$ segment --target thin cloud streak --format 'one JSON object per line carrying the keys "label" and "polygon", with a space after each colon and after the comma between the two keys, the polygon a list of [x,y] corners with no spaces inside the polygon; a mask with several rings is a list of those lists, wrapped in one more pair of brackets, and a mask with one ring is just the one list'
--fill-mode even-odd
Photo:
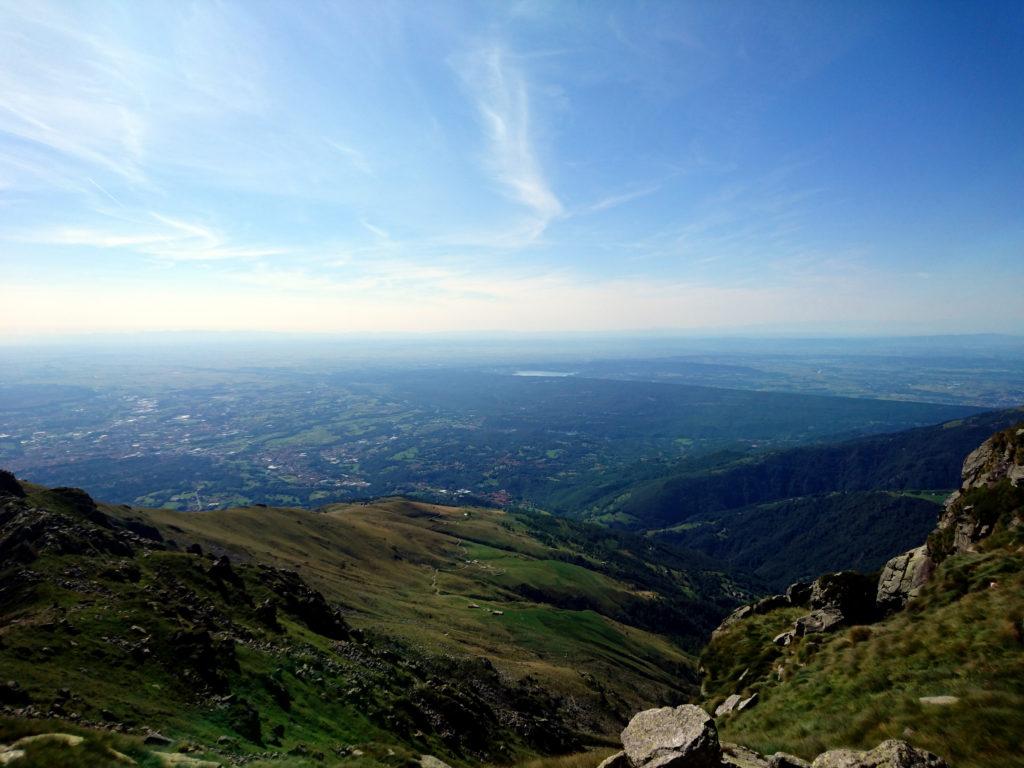
{"label": "thin cloud streak", "polygon": [[83,227],[67,227],[37,232],[16,234],[3,238],[10,242],[59,247],[81,247],[106,250],[114,249],[130,251],[139,255],[173,262],[196,261],[214,261],[238,259],[252,260],[282,255],[288,252],[285,248],[231,244],[225,235],[207,227],[152,212],[148,218],[164,225],[161,229],[143,228],[136,225],[131,232]]}
{"label": "thin cloud streak", "polygon": [[475,53],[457,70],[472,94],[475,104],[484,126],[489,149],[485,165],[509,196],[529,209],[535,217],[531,228],[531,238],[539,237],[551,221],[563,215],[565,207],[549,186],[536,154],[531,133],[531,110],[529,89],[523,74],[510,64],[501,47],[493,46]]}

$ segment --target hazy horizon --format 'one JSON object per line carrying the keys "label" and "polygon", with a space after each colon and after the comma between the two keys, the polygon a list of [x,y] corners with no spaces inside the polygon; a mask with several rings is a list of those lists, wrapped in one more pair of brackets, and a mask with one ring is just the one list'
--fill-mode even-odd
{"label": "hazy horizon", "polygon": [[1024,6],[1015,2],[882,4],[524,3],[247,4],[0,3],[0,267],[0,339],[17,342],[39,338],[147,332],[430,333],[567,333],[844,336],[1024,333]]}

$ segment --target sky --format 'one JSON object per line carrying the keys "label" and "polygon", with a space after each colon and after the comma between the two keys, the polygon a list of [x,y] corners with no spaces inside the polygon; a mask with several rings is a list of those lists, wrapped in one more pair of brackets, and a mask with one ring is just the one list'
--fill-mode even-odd
{"label": "sky", "polygon": [[1024,333],[1024,3],[1018,2],[495,2],[100,2],[0,2],[0,338],[140,331],[417,332],[726,332],[832,334]]}

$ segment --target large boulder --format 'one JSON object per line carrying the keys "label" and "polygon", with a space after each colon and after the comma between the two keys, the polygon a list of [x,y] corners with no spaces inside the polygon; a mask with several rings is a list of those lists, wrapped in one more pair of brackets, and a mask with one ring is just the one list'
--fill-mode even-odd
{"label": "large boulder", "polygon": [[883,568],[878,583],[876,594],[876,602],[880,608],[887,610],[902,608],[909,599],[917,596],[934,571],[934,563],[928,552],[927,546],[923,545],[890,559]]}
{"label": "large boulder", "polygon": [[812,768],[949,768],[947,763],[941,758],[927,751],[915,748],[906,742],[899,740],[887,740],[868,752],[843,749],[830,751],[818,756],[812,763]]}
{"label": "large boulder", "polygon": [[643,711],[634,716],[621,735],[624,750],[634,768],[718,768],[722,753],[714,720],[702,708],[692,705],[683,705],[675,708],[667,707]]}
{"label": "large boulder", "polygon": [[[831,607],[816,610],[795,620],[792,634],[799,637],[810,634],[829,632],[841,627],[847,622],[844,614],[836,608]],[[781,636],[775,640],[784,645],[789,643]]]}

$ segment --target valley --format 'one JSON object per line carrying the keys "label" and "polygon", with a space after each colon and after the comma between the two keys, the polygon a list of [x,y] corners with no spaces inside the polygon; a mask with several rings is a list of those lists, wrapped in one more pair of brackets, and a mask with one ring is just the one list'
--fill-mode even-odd
{"label": "valley", "polygon": [[574,377],[531,377],[455,368],[203,367],[146,362],[130,370],[66,364],[7,369],[0,378],[0,465],[43,484],[81,486],[109,501],[195,511],[253,504],[318,506],[334,502],[399,494],[435,501],[507,506],[511,503],[571,514],[588,505],[607,490],[667,473],[679,461],[725,451],[745,454],[931,424],[980,412],[975,406],[716,388],[688,384]]}

